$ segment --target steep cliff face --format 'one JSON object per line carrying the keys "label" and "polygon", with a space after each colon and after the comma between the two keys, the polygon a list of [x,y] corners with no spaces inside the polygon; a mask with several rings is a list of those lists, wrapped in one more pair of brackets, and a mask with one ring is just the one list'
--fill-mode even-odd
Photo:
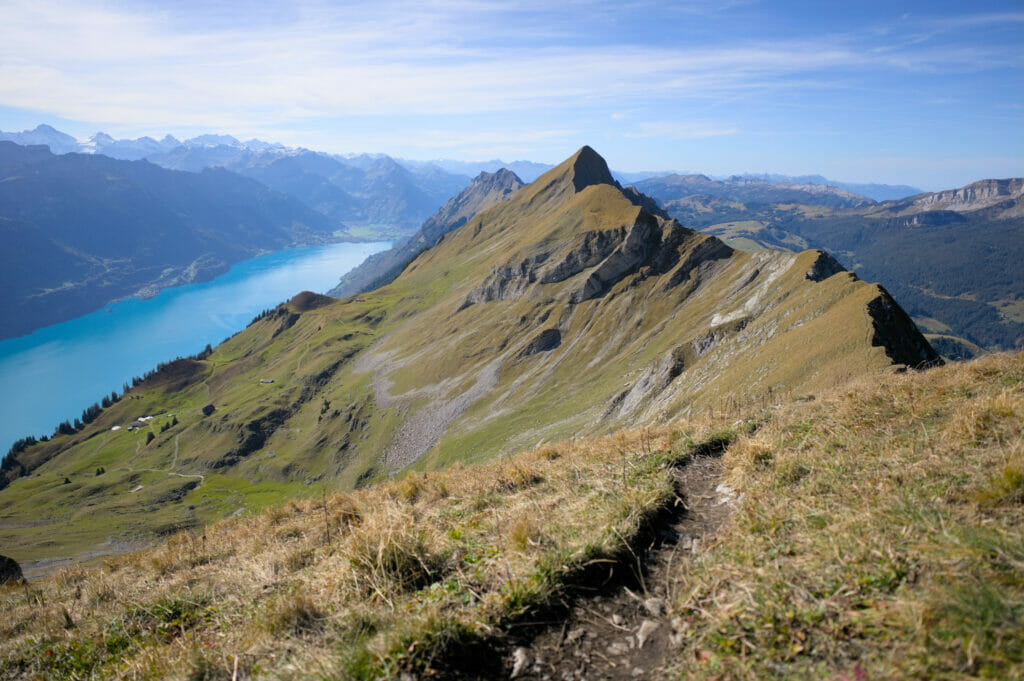
{"label": "steep cliff face", "polygon": [[920,210],[950,210],[960,212],[968,212],[988,207],[1007,200],[1018,200],[1024,197],[1024,179],[1016,179],[984,180],[959,188],[924,195],[913,199],[913,205]]}
{"label": "steep cliff face", "polygon": [[982,180],[959,188],[930,193],[921,194],[896,201],[884,202],[869,210],[867,214],[874,217],[897,216],[947,212],[960,213],[969,213],[990,209],[990,218],[1005,219],[1024,216],[1024,207],[1021,200],[1024,196],[1024,179],[1020,178]]}

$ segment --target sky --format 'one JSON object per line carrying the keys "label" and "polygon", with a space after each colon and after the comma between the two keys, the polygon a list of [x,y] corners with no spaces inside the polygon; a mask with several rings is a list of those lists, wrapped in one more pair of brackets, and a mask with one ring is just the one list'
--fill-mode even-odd
{"label": "sky", "polygon": [[21,131],[43,122],[83,139],[98,131],[121,137],[224,133],[336,153],[380,152],[407,159],[526,160],[555,163],[589,143],[619,171],[673,170],[723,175],[743,172],[816,173],[844,181],[908,184],[928,190],[956,187],[982,178],[1024,176],[1024,2],[994,2],[759,2],[755,0],[580,0],[298,1],[237,2],[209,0],[115,1],[0,0],[0,130]]}

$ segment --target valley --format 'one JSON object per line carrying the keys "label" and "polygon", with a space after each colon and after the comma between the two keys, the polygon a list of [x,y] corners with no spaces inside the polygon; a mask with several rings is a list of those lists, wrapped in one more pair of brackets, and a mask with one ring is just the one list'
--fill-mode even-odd
{"label": "valley", "polygon": [[200,353],[207,344],[215,345],[245,327],[256,315],[292,296],[297,289],[326,290],[335,283],[338,273],[352,268],[370,254],[387,247],[386,243],[343,243],[284,250],[235,264],[230,271],[208,282],[169,288],[146,300],[130,299],[114,303],[92,313],[21,337],[0,341],[0,400],[5,406],[5,417],[0,423],[0,445],[5,449],[20,437],[50,435],[58,423],[77,420],[85,408],[114,392],[121,394],[124,385],[170,359]]}

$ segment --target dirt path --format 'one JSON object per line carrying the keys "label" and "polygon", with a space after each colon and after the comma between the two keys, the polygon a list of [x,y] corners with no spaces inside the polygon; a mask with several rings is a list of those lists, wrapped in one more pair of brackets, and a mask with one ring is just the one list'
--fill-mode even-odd
{"label": "dirt path", "polygon": [[467,681],[504,678],[531,681],[619,681],[664,678],[672,649],[673,627],[666,614],[667,604],[675,597],[673,575],[685,569],[694,554],[700,551],[706,537],[714,533],[727,519],[731,508],[716,490],[721,476],[721,463],[717,455],[698,457],[674,471],[680,503],[675,512],[656,528],[648,549],[633,556],[637,567],[620,576],[608,575],[603,583],[588,583],[576,589],[568,605],[547,622],[524,623],[518,632],[513,627],[490,655],[479,656],[480,663],[467,660],[462,664],[487,666],[452,670],[451,678]]}

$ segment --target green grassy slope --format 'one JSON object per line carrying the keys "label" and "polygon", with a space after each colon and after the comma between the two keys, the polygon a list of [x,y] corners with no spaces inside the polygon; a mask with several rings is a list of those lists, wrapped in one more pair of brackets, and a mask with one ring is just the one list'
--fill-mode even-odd
{"label": "green grassy slope", "polygon": [[977,345],[990,350],[1018,348],[1024,341],[1024,317],[1020,312],[1020,301],[1024,295],[1024,277],[1018,264],[1024,256],[1024,220],[1021,216],[1019,180],[998,182],[1015,184],[1016,192],[954,204],[942,197],[969,195],[970,187],[853,209],[778,203],[743,203],[719,197],[695,196],[665,200],[666,210],[684,224],[714,235],[743,250],[763,248],[797,251],[808,248],[825,249],[864,278],[881,283],[915,319],[932,320],[929,331],[959,337],[956,348],[947,344],[954,357]]}

